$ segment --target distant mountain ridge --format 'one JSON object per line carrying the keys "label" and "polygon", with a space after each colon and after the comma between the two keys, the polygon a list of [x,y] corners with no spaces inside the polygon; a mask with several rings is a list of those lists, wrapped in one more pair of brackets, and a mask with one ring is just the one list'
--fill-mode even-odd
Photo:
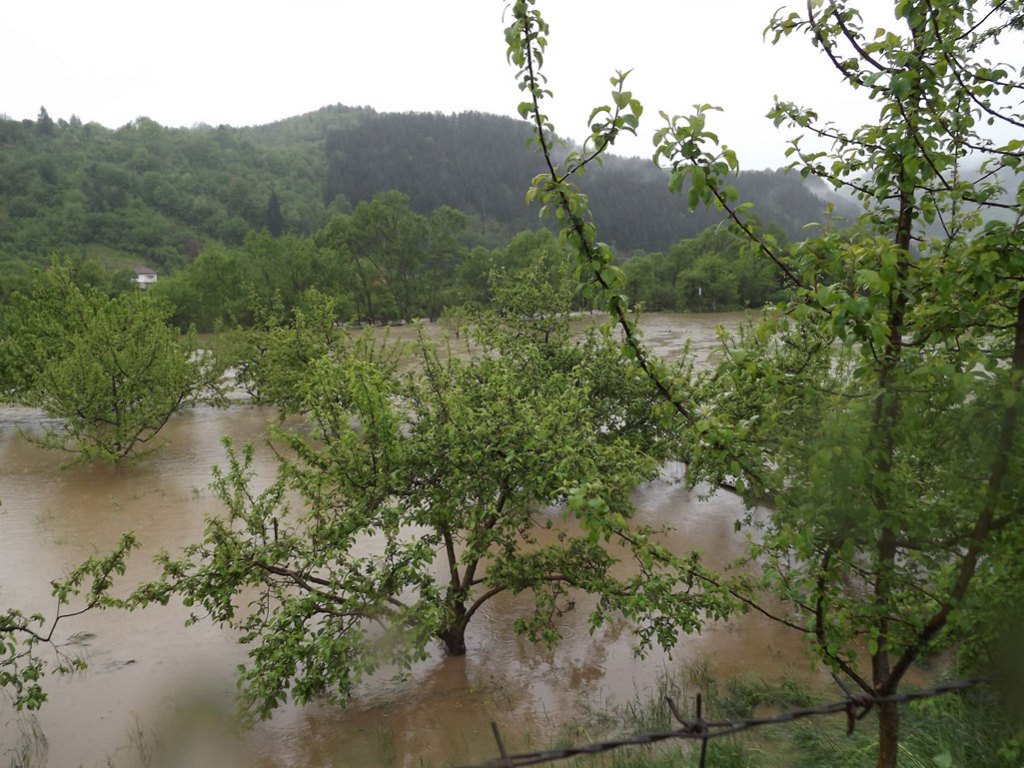
{"label": "distant mountain ridge", "polygon": [[[247,232],[267,226],[269,200],[275,196],[286,230],[306,236],[324,226],[333,214],[342,213],[388,188],[408,194],[413,209],[425,215],[440,205],[450,205],[508,232],[538,227],[538,210],[523,203],[531,178],[543,168],[538,153],[529,145],[530,127],[525,121],[485,114],[378,113],[370,108],[336,105],[261,126],[167,128],[143,117],[114,130],[73,118],[54,120],[41,109],[38,121],[0,119],[0,269],[17,269],[46,260],[52,252],[98,252],[168,270],[187,263],[207,242],[238,244]],[[589,195],[601,238],[627,252],[664,249],[720,220],[715,211],[686,212],[684,201],[669,194],[664,174],[643,160],[610,157],[580,182]],[[764,222],[774,224],[796,238],[803,224],[820,219],[824,203],[795,177],[775,172],[747,172],[737,182]]]}
{"label": "distant mountain ridge", "polygon": [[[375,193],[396,187],[409,195],[413,209],[423,213],[445,204],[518,228],[536,227],[538,209],[525,206],[522,199],[534,175],[543,170],[539,154],[530,142],[532,127],[520,120],[473,112],[454,115],[433,113],[371,114],[346,129],[331,131],[326,138],[327,168],[325,202],[342,195],[352,203],[372,198]],[[682,238],[692,237],[722,220],[722,214],[709,210],[687,211],[684,201],[668,192],[667,174],[643,159],[609,155],[601,167],[593,166],[579,185],[588,195],[601,238],[625,251],[666,249]],[[749,200],[763,222],[778,227],[797,240],[804,225],[821,219],[826,200],[851,213],[852,207],[816,181],[803,183],[798,175],[772,171],[741,172],[736,184],[744,200]]]}

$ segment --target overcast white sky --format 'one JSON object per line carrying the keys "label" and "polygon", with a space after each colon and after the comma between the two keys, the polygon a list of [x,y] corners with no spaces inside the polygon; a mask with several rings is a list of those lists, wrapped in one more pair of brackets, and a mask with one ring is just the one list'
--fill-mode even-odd
{"label": "overcast white sky", "polygon": [[[511,67],[506,63],[503,33],[507,0],[290,0],[271,3],[260,0],[46,0],[7,0],[0,11],[0,112],[16,119],[35,118],[42,105],[55,120],[73,115],[114,128],[144,115],[166,126],[263,124],[337,103],[386,111],[482,111],[513,116],[520,97]],[[784,137],[764,118],[774,95],[816,106],[822,115],[840,118],[857,104],[823,57],[803,39],[790,39],[774,47],[762,41],[762,30],[781,0],[550,0],[540,6],[551,27],[547,73],[556,98],[548,111],[561,134],[581,139],[591,107],[608,102],[609,76],[617,69],[633,69],[630,86],[646,108],[643,140],[621,146],[620,154],[650,155],[649,134],[662,124],[657,112],[684,113],[696,102],[713,103],[727,110],[713,125],[748,169],[783,165]]]}

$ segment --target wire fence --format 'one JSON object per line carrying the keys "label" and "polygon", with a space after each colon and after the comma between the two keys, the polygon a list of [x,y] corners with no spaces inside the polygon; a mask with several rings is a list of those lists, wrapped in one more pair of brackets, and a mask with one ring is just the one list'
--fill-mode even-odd
{"label": "wire fence", "polygon": [[700,767],[704,768],[709,741],[760,727],[788,723],[804,718],[845,713],[848,733],[852,733],[856,722],[868,714],[874,706],[889,703],[901,704],[954,692],[961,692],[985,682],[983,678],[973,678],[949,683],[911,692],[886,696],[849,695],[843,700],[808,708],[796,709],[771,716],[727,721],[705,721],[702,717],[702,697],[697,693],[694,718],[685,718],[673,698],[666,698],[667,705],[680,727],[675,730],[649,733],[561,749],[515,754],[507,754],[497,723],[492,723],[492,729],[500,756],[482,763],[460,768],[515,768],[559,761],[579,756],[599,754],[626,747],[651,745],[670,740],[697,740],[701,741]]}

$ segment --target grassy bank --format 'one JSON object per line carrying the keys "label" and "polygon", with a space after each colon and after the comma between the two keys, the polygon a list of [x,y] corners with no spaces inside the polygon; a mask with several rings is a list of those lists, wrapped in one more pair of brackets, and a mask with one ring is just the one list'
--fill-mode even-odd
{"label": "grassy bank", "polygon": [[[1024,764],[1024,725],[1006,708],[999,692],[984,686],[959,694],[944,694],[902,706],[900,764],[909,768],[1021,768]],[[568,730],[559,747],[577,746],[595,741],[678,729],[664,700],[669,695],[683,706],[685,716],[692,716],[696,692],[702,692],[704,719],[734,721],[754,717],[763,717],[843,699],[839,690],[810,693],[792,680],[772,683],[752,678],[718,684],[700,669],[679,678],[662,680],[657,691],[620,707],[590,712],[587,720]],[[871,713],[848,735],[845,714],[839,713],[754,729],[738,735],[710,740],[704,765],[711,768],[869,768],[875,765],[876,723]],[[566,763],[580,768],[681,768],[700,765],[700,741],[667,741],[653,746],[629,746],[592,756],[580,757]]]}

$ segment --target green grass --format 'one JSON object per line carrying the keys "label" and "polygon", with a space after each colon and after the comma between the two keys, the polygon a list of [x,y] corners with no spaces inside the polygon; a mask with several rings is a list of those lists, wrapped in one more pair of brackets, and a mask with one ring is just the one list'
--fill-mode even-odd
{"label": "green grass", "polygon": [[[901,706],[900,765],[909,768],[1021,768],[1024,764],[1024,727],[1014,720],[993,692],[978,688],[962,695],[947,694]],[[792,738],[799,759],[791,763],[796,768],[829,765],[838,768],[871,768],[875,763],[875,720],[870,716],[859,724],[854,734],[847,737],[843,721],[811,723],[793,731]]]}
{"label": "green grass", "polygon": [[[976,689],[963,694],[947,694],[901,706],[900,768],[1024,768],[1024,725],[1014,719],[992,690]],[[670,695],[684,706],[684,714],[691,715],[696,691],[703,693],[705,720],[736,720],[810,707],[840,698],[836,694],[812,695],[795,681],[770,682],[751,678],[719,682],[711,679],[706,668],[695,668],[677,677],[663,676],[655,690],[622,706],[588,711],[585,721],[567,731],[562,746],[577,745],[617,737],[675,729],[663,697]],[[754,729],[739,735],[709,741],[705,766],[712,768],[873,768],[876,760],[876,721],[871,714],[858,724],[853,734],[847,736],[845,715],[836,714]],[[591,757],[581,757],[569,763],[577,768],[679,768],[699,766],[700,742],[668,741],[652,746],[625,747]]]}

